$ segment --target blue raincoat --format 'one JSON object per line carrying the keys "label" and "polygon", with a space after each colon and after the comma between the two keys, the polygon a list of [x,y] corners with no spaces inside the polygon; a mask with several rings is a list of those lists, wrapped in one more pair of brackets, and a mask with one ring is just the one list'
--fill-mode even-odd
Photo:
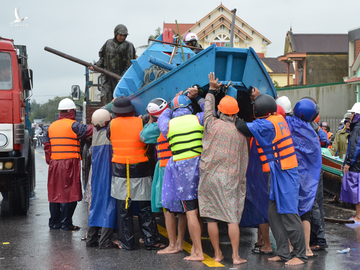
{"label": "blue raincoat", "polygon": [[[162,191],[163,180],[165,172],[165,167],[160,167],[160,162],[158,161],[155,168],[152,185],[151,192],[151,206],[152,212],[162,212],[162,203],[161,199]],[[161,133],[156,122],[152,123],[146,124],[143,129],[140,133],[140,137],[141,141],[147,144],[156,144],[157,140]]]}
{"label": "blue raincoat", "polygon": [[258,227],[259,224],[268,223],[268,212],[269,200],[270,184],[269,173],[263,173],[260,157],[259,157],[256,144],[253,139],[250,145],[249,161],[246,175],[246,198],[242,218],[239,226],[246,227]]}
{"label": "blue raincoat", "polygon": [[298,207],[300,216],[309,211],[310,211],[313,205],[315,198],[320,175],[322,162],[321,149],[318,137],[316,133],[311,126],[309,122],[305,122],[295,115],[291,117],[287,115],[286,119],[292,136],[298,163],[298,168],[300,185],[299,196],[299,205]]}
{"label": "blue raincoat", "polygon": [[112,172],[111,168],[112,150],[111,142],[106,136],[106,126],[93,134],[92,147],[92,175],[91,179],[92,195],[92,199],[90,208],[88,225],[92,227],[96,227],[117,228],[116,207],[116,199],[110,196]]}
{"label": "blue raincoat", "polygon": [[[181,200],[192,200],[198,198],[198,185],[200,176],[199,169],[199,164],[201,156],[196,156],[196,157],[184,160],[173,161],[173,157],[170,158],[166,167],[165,172],[162,189],[162,205],[167,209],[174,212],[182,212]],[[174,111],[167,109],[161,114],[158,120],[158,126],[164,137],[167,139],[167,135],[169,130],[169,121],[173,118],[190,114],[193,112],[189,108],[179,108]],[[196,114],[200,124],[203,125],[204,113],[202,112]],[[201,103],[201,109],[204,110],[204,103]]]}
{"label": "blue raincoat", "polygon": [[[297,168],[282,170],[281,165],[273,160],[269,162],[271,181],[269,200],[276,201],[277,209],[279,214],[298,214],[299,190],[299,180]],[[248,128],[258,142],[261,148],[270,145],[273,141],[275,137],[275,129],[272,123],[266,119],[257,119],[251,123],[247,123]],[[275,156],[272,154],[266,156],[270,159]]]}

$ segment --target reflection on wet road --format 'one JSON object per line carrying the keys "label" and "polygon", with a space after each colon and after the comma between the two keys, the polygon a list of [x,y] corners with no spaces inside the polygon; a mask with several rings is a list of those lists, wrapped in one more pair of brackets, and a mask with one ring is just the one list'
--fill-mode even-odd
{"label": "reflection on wet road", "polygon": [[[137,240],[137,249],[133,251],[128,251],[116,249],[106,250],[95,248],[85,248],[85,242],[80,239],[85,235],[87,227],[87,204],[80,201],[74,215],[74,224],[81,227],[81,231],[71,232],[63,232],[59,230],[49,230],[48,225],[49,214],[46,183],[47,179],[47,166],[44,159],[44,153],[42,148],[36,148],[36,165],[37,183],[35,191],[35,198],[32,198],[30,208],[27,216],[0,216],[0,269],[161,269],[208,269],[210,265],[199,262],[190,262],[182,260],[187,254],[186,250],[178,254],[166,255],[157,255],[156,251],[148,251]],[[292,267],[298,269],[334,270],[351,269],[360,269],[360,226],[354,227],[333,223],[326,222],[326,237],[329,246],[326,251],[317,251],[318,256],[312,259],[305,265]],[[231,248],[227,234],[227,226],[220,226],[220,240],[225,260],[221,263],[224,267],[215,266],[214,269],[290,269],[282,263],[266,261],[270,256],[250,253],[257,239],[257,230],[252,228],[241,228],[240,256],[248,260],[247,264],[236,266],[232,265],[231,254]],[[210,240],[202,240],[204,253],[211,257],[214,255]],[[340,255],[336,250],[343,250],[350,247],[350,252]],[[159,217],[157,221],[161,227],[165,227],[163,217]],[[162,236],[162,242],[168,243],[166,238]],[[276,243],[271,235],[271,243]],[[354,213],[348,211],[349,217]],[[186,242],[192,243],[187,237]]]}

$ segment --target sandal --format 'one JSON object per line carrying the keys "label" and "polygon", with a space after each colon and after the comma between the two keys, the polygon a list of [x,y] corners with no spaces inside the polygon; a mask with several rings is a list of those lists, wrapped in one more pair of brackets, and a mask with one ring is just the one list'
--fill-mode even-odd
{"label": "sandal", "polygon": [[272,255],[273,253],[273,251],[262,251],[261,252],[260,247],[258,247],[251,250],[254,254]]}
{"label": "sandal", "polygon": [[69,227],[68,230],[75,231],[80,230],[80,227],[73,225]]}
{"label": "sandal", "polygon": [[111,249],[118,248],[116,249],[122,248],[122,247],[114,243],[111,243],[111,244],[104,246],[99,246],[99,249]]}
{"label": "sandal", "polygon": [[310,248],[312,251],[319,251],[324,250],[329,246],[327,245],[311,245]]}
{"label": "sandal", "polygon": [[146,249],[149,250],[160,250],[165,248],[167,246],[161,243],[156,243],[158,244],[155,244],[151,246],[146,246]]}
{"label": "sandal", "polygon": [[72,225],[73,226],[71,226],[67,229],[63,229],[62,227],[61,231],[76,231],[80,230],[80,227]]}

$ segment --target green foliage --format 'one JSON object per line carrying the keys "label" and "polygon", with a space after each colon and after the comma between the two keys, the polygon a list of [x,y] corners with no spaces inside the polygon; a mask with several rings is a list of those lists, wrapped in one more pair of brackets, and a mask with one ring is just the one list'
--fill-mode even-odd
{"label": "green foliage", "polygon": [[273,82],[275,88],[279,88],[280,87],[279,83],[275,80]]}
{"label": "green foliage", "polygon": [[[160,37],[161,32],[161,28],[159,26],[155,31],[155,35],[150,35],[148,39],[156,39],[159,35]],[[148,41],[148,44],[152,43],[150,42],[152,41]]]}
{"label": "green foliage", "polygon": [[[32,100],[31,103],[31,113],[29,118],[30,118],[31,123],[33,123],[34,119],[44,119],[45,123],[47,123],[55,121],[55,114],[59,112],[57,108],[60,101],[66,97],[71,99],[73,98],[69,95],[70,96],[62,97],[56,96],[56,97],[47,101],[46,103],[42,104],[37,103],[36,100]],[[83,102],[84,94],[85,93],[81,92],[81,99],[77,101],[74,101],[80,111],[80,106],[82,106]]]}

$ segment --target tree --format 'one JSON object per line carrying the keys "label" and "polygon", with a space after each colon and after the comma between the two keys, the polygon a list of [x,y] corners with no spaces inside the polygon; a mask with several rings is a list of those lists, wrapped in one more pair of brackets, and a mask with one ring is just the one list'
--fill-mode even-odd
{"label": "tree", "polygon": [[275,88],[279,88],[280,87],[279,83],[275,80],[273,82]]}
{"label": "tree", "polygon": [[[66,97],[62,97],[56,96],[56,97],[50,100],[43,104],[38,104],[35,99],[31,103],[31,111],[30,120],[33,124],[34,119],[44,119],[45,122],[51,122],[55,121],[55,114],[59,112],[58,109],[58,105],[60,101]],[[80,100],[76,101],[75,102],[78,108],[82,108],[79,106],[82,106],[83,102],[84,94],[82,91]],[[67,95],[67,99],[68,98],[72,99],[72,97]]]}
{"label": "tree", "polygon": [[[160,37],[161,32],[161,28],[159,26],[155,31],[155,35],[150,35],[148,39],[156,39],[159,35]],[[149,44],[152,42],[148,40],[148,44]]]}

